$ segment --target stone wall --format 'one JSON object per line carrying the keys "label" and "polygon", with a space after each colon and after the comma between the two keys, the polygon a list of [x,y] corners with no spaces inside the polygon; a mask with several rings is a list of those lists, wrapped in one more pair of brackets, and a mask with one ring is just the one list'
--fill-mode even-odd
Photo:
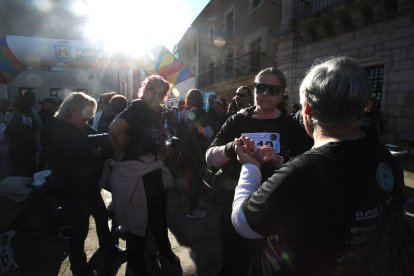
{"label": "stone wall", "polygon": [[385,141],[395,141],[399,133],[414,133],[414,27],[413,14],[400,16],[348,32],[312,42],[304,42],[298,33],[291,33],[281,36],[277,39],[277,65],[287,74],[290,103],[299,102],[298,89],[303,78],[315,59],[331,56],[346,55],[352,57],[364,67],[376,65],[384,65],[384,71],[382,91],[381,109],[385,124]]}

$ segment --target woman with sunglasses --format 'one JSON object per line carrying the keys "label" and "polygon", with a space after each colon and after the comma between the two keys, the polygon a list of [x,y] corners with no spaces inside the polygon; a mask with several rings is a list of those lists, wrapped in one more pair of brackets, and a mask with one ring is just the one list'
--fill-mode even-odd
{"label": "woman with sunglasses", "polygon": [[158,257],[162,265],[166,264],[181,271],[180,259],[172,252],[168,234],[166,214],[167,200],[167,191],[163,184],[162,173],[163,160],[167,157],[168,150],[166,146],[166,136],[163,122],[161,101],[166,97],[170,87],[168,82],[159,75],[151,75],[144,80],[138,92],[139,99],[134,101],[116,117],[109,127],[110,140],[115,152],[115,161],[111,163],[110,185],[113,197],[115,219],[128,230],[126,239],[127,261],[127,275],[149,275],[146,268],[144,254],[148,231],[150,229],[156,243],[159,252]]}
{"label": "woman with sunglasses", "polygon": [[292,157],[302,153],[311,147],[306,139],[306,133],[299,123],[289,116],[283,115],[278,106],[282,103],[284,92],[286,88],[286,79],[282,72],[275,68],[267,68],[257,74],[254,81],[255,85],[254,94],[256,105],[246,109],[228,118],[215,138],[206,153],[207,164],[212,167],[221,168],[215,176],[213,182],[213,188],[216,195],[221,213],[221,230],[223,249],[223,260],[222,275],[245,275],[254,250],[247,240],[241,238],[234,229],[230,219],[235,188],[241,171],[241,166],[237,160],[235,149],[235,140],[243,136],[248,137],[255,141],[256,146],[263,149],[260,154],[268,156],[262,167],[262,173],[265,180],[272,172]]}
{"label": "woman with sunglasses", "polygon": [[307,133],[314,138],[314,148],[290,161],[264,181],[260,174],[260,160],[254,157],[255,148],[254,141],[244,137],[237,143],[236,152],[243,167],[234,198],[232,220],[235,227],[242,236],[252,239],[266,238],[266,246],[257,257],[251,268],[251,275],[365,275],[414,275],[412,243],[412,233],[404,224],[403,195],[404,183],[403,172],[386,147],[360,130],[360,121],[371,95],[370,81],[366,70],[347,57],[334,57],[321,62],[312,67],[300,86],[300,96],[303,120]]}

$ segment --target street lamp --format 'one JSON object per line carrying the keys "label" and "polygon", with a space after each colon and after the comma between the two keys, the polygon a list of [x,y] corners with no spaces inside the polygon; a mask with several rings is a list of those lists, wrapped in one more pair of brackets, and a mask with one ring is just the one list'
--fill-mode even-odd
{"label": "street lamp", "polygon": [[224,38],[225,37],[219,36],[213,39],[215,40],[213,42],[216,47],[221,48],[225,46],[226,42]]}

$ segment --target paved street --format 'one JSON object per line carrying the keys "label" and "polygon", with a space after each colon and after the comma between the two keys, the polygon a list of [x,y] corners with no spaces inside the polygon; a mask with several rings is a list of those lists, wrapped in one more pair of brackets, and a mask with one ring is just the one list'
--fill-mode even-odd
{"label": "paved street", "polygon": [[[188,201],[183,191],[183,184],[178,180],[177,186],[170,188],[168,209],[169,236],[175,253],[180,258],[183,270],[183,275],[218,275],[221,259],[220,257],[221,251],[218,232],[219,232],[219,218],[217,210],[214,207],[212,195],[206,190],[203,194],[203,199],[205,208],[209,213],[208,217],[201,219],[191,220],[186,218],[185,214],[187,210]],[[410,156],[406,156],[399,158],[404,170],[405,181],[406,185],[414,189],[414,151]],[[98,247],[97,240],[92,223],[86,245],[88,256],[92,256]],[[61,267],[59,275],[70,275],[69,264],[66,258]],[[125,263],[119,267],[117,275],[124,275],[125,269]],[[110,194],[105,191],[104,196],[106,201],[110,201]],[[124,246],[124,241],[120,244]]]}
{"label": "paved street", "polygon": [[[219,219],[218,212],[214,207],[212,195],[206,188],[202,193],[203,208],[210,214],[206,218],[190,220],[185,216],[188,206],[188,200],[184,192],[183,182],[179,179],[174,187],[170,188],[167,213],[169,229],[169,235],[173,250],[180,259],[183,271],[183,275],[217,275],[220,268],[220,260],[221,251],[219,239]],[[88,258],[93,260],[96,252],[99,246],[97,242],[96,232],[94,228],[94,221],[91,219],[90,229],[85,248]],[[71,275],[68,258],[65,258],[60,268],[59,276]],[[125,275],[126,262],[119,265],[117,273],[112,275]],[[110,193],[104,191],[102,194],[107,204],[111,201],[111,197]],[[125,242],[121,239],[120,246],[125,248]],[[163,275],[168,273],[160,273],[157,275]]]}
{"label": "paved street", "polygon": [[[219,237],[219,218],[218,211],[214,207],[212,194],[207,190],[203,191],[202,198],[204,207],[210,214],[205,218],[193,220],[188,219],[185,215],[187,211],[188,200],[184,193],[183,181],[177,181],[176,185],[170,189],[168,207],[168,213],[169,235],[173,250],[180,259],[184,275],[193,275],[212,276],[217,275],[220,269],[221,257],[221,251]],[[41,232],[30,235],[19,235],[16,244],[16,248],[25,248],[24,252],[17,251],[15,257],[18,264],[24,261],[25,265],[19,267],[17,275],[57,275],[64,276],[71,275],[68,258],[65,253],[66,242],[56,236]],[[124,275],[126,264],[121,260],[109,262],[100,254],[93,219],[91,218],[90,230],[86,243],[86,251],[90,264],[102,271],[106,271],[108,275]],[[406,185],[414,189],[414,152],[409,156],[399,158],[403,167]],[[154,258],[148,258],[148,263],[152,263],[153,275],[180,275],[176,273],[156,272]],[[103,192],[104,200],[109,203],[111,193]],[[154,256],[153,247],[150,242],[148,256]],[[125,242],[121,240],[120,245],[125,248]]]}

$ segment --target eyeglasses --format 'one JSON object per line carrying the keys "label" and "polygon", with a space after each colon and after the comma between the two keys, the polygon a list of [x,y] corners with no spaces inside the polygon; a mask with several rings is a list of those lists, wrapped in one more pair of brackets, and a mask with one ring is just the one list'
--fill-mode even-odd
{"label": "eyeglasses", "polygon": [[256,93],[261,94],[263,94],[266,90],[268,93],[268,94],[272,96],[276,96],[280,94],[284,90],[282,86],[278,85],[271,85],[259,83],[255,83],[255,89]]}
{"label": "eyeglasses", "polygon": [[238,93],[235,94],[237,98],[238,97],[239,97],[243,98],[248,95],[241,93],[236,92]]}

